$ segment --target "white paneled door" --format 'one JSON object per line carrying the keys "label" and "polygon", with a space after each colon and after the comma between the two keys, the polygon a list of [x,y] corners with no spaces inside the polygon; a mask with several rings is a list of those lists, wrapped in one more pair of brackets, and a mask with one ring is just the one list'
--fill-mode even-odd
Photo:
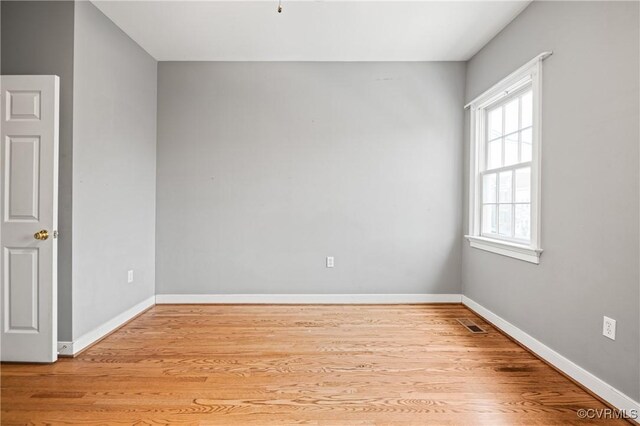
{"label": "white paneled door", "polygon": [[1,323],[0,348],[2,361],[54,362],[57,358],[57,239],[58,140],[59,112],[59,78],[55,76],[2,76],[0,81],[1,95],[1,126],[0,197],[2,219],[0,231],[1,246],[0,271],[1,289],[0,293]]}

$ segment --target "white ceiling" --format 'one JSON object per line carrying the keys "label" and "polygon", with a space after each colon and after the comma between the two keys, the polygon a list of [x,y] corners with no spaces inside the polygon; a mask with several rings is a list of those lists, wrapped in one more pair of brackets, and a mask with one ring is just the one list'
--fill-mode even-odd
{"label": "white ceiling", "polygon": [[468,60],[528,5],[529,1],[304,1],[282,0],[283,13],[277,14],[277,0],[267,1],[102,1],[94,0],[94,4],[143,48],[159,61],[453,61]]}

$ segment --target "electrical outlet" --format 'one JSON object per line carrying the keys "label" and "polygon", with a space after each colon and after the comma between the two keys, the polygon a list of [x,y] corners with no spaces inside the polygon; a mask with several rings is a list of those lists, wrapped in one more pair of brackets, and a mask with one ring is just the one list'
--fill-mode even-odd
{"label": "electrical outlet", "polygon": [[333,268],[334,266],[334,257],[332,256],[328,256],[326,259],[326,267],[329,268]]}
{"label": "electrical outlet", "polygon": [[130,283],[132,283],[134,280],[134,271],[132,270],[128,270],[127,278],[127,282]]}
{"label": "electrical outlet", "polygon": [[616,328],[616,320],[604,316],[603,325],[603,335],[608,338],[615,340]]}

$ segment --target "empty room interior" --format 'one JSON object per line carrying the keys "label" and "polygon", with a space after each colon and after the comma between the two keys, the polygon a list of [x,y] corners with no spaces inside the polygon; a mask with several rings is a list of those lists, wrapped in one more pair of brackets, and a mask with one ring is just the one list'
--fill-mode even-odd
{"label": "empty room interior", "polygon": [[0,272],[0,424],[405,425],[496,425],[640,424],[640,1],[161,1],[4,1],[0,2],[1,27]]}

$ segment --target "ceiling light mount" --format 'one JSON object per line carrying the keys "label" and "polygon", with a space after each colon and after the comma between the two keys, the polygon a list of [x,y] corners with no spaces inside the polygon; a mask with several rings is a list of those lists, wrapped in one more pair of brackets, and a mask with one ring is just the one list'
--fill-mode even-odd
{"label": "ceiling light mount", "polygon": [[277,11],[278,13],[282,13],[282,7],[281,0],[278,1],[278,6]]}

